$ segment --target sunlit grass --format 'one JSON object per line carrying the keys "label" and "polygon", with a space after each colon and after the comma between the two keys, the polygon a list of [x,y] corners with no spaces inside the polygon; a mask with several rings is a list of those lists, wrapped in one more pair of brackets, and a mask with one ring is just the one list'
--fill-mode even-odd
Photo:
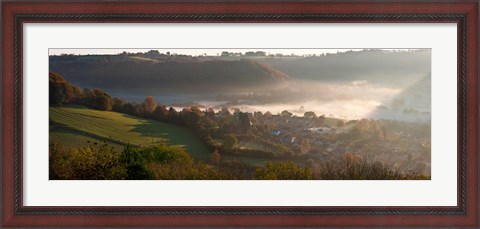
{"label": "sunlit grass", "polygon": [[206,147],[191,131],[186,128],[170,124],[136,117],[115,112],[104,111],[100,111],[78,106],[72,106],[68,107],[52,107],[49,109],[50,123],[50,142],[58,142],[70,147],[74,147],[86,144],[87,141],[100,141],[104,140],[118,147],[126,144],[130,144],[136,146],[147,146],[164,142],[173,145],[183,146],[194,158],[208,160],[210,152]]}

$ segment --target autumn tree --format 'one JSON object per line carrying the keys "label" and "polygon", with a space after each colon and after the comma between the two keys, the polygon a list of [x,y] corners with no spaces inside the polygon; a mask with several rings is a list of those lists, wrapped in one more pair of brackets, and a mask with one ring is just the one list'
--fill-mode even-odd
{"label": "autumn tree", "polygon": [[205,137],[211,136],[218,130],[219,126],[215,119],[210,118],[206,115],[201,118],[199,124],[198,122],[198,127],[197,131],[200,136]]}
{"label": "autumn tree", "polygon": [[308,111],[304,113],[304,117],[306,118],[313,119],[311,118],[315,118],[318,116],[312,111]]}
{"label": "autumn tree", "polygon": [[254,116],[256,119],[260,119],[264,117],[263,113],[259,111],[255,111],[257,112],[254,112]]}
{"label": "autumn tree", "polygon": [[281,116],[284,117],[292,117],[293,114],[289,112],[286,110],[285,110],[281,112]]}
{"label": "autumn tree", "polygon": [[95,96],[92,89],[86,88],[84,88],[83,91],[83,100],[82,104],[88,106],[90,106],[93,102],[93,100]]}
{"label": "autumn tree", "polygon": [[231,115],[231,114],[227,107],[222,107],[221,111],[219,111],[219,114],[222,116],[227,116]]}
{"label": "autumn tree", "polygon": [[227,134],[223,137],[222,144],[222,150],[229,152],[230,152],[234,149],[238,142],[237,138],[232,134]]}
{"label": "autumn tree", "polygon": [[219,131],[221,135],[228,134],[234,132],[235,125],[234,124],[234,118],[233,116],[228,109],[229,108],[224,107],[218,112],[219,116],[218,123],[219,127]]}
{"label": "autumn tree", "polygon": [[178,115],[178,112],[172,107],[170,107],[168,111],[168,114],[170,117]]}
{"label": "autumn tree", "polygon": [[247,113],[241,112],[239,112],[238,115],[239,120],[240,124],[240,130],[242,133],[246,133],[250,131],[252,123]]}
{"label": "autumn tree", "polygon": [[207,109],[205,113],[205,117],[206,116],[211,119],[214,120],[215,120],[216,116],[215,118],[215,113],[214,109],[210,107],[210,108]]}
{"label": "autumn tree", "polygon": [[180,117],[178,112],[172,107],[170,107],[168,113],[168,120],[173,123],[180,124],[182,122],[181,117]]}
{"label": "autumn tree", "polygon": [[125,100],[120,98],[114,98],[113,101],[112,109],[113,111],[122,112],[124,111]]}
{"label": "autumn tree", "polygon": [[169,112],[165,105],[161,105],[163,106],[157,106],[154,111],[153,113],[153,117],[158,120],[167,120],[168,118],[168,112]]}
{"label": "autumn tree", "polygon": [[94,109],[101,110],[107,110],[105,111],[111,110],[113,105],[113,101],[110,95],[107,93],[99,89],[84,89],[82,93],[83,93],[83,100],[82,104]]}
{"label": "autumn tree", "polygon": [[66,92],[68,84],[67,83],[65,79],[61,76],[55,73],[50,72],[49,75],[49,101],[50,105],[61,105],[66,99]]}
{"label": "autumn tree", "polygon": [[217,149],[215,149],[213,153],[210,156],[210,160],[212,164],[219,164],[220,162],[221,156]]}
{"label": "autumn tree", "polygon": [[311,147],[308,139],[304,139],[301,144],[299,150],[301,154],[304,154],[311,150]]}
{"label": "autumn tree", "polygon": [[151,96],[146,96],[143,104],[143,108],[145,112],[150,113],[154,111],[157,106],[157,104],[153,97]]}
{"label": "autumn tree", "polygon": [[108,111],[112,109],[113,101],[110,95],[103,91],[99,89],[92,89],[94,90],[88,92],[88,95],[92,97],[86,101],[86,105],[98,110],[101,110]]}
{"label": "autumn tree", "polygon": [[181,117],[183,118],[183,122],[190,127],[195,128],[197,128],[201,118],[203,115],[203,114],[199,108],[194,106],[189,108],[184,108],[181,112]]}
{"label": "autumn tree", "polygon": [[100,110],[107,111],[111,110],[112,108],[111,100],[108,96],[104,95],[99,95],[101,96],[97,96],[94,101],[95,101],[95,105],[94,103],[93,108]]}
{"label": "autumn tree", "polygon": [[82,88],[79,87],[75,85],[71,84],[69,84],[69,88],[67,92],[67,98],[68,102],[72,102],[76,103],[80,102],[83,98],[84,97]]}
{"label": "autumn tree", "polygon": [[320,126],[324,124],[326,120],[326,119],[325,115],[322,115],[317,118],[313,120],[315,120],[315,125]]}
{"label": "autumn tree", "polygon": [[134,104],[130,103],[125,103],[123,107],[123,112],[127,114],[134,115],[136,115],[136,109]]}

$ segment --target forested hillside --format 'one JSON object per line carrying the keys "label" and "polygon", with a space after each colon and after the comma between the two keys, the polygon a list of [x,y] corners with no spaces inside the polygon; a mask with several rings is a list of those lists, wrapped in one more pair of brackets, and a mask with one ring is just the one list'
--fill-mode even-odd
{"label": "forested hillside", "polygon": [[260,89],[265,86],[273,86],[279,84],[288,79],[287,75],[264,64],[251,60],[240,60],[232,61],[187,59],[175,57],[164,60],[151,59],[143,57],[127,57],[122,59],[117,56],[51,56],[50,61],[50,70],[59,73],[72,83],[84,87],[110,89],[121,89],[127,92],[151,92],[162,90],[179,92],[206,91],[214,90],[216,92],[250,88],[251,90]]}

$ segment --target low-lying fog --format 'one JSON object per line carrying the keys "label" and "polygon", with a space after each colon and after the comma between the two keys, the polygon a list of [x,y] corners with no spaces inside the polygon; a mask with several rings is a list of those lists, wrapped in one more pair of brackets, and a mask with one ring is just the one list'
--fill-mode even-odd
{"label": "low-lying fog", "polygon": [[[237,108],[243,111],[250,112],[260,111],[264,113],[268,111],[275,114],[286,110],[300,117],[307,111],[314,111],[318,116],[322,115],[344,119],[359,119],[363,118],[384,119],[391,119],[416,122],[430,122],[430,76],[426,76],[408,86],[395,86],[375,84],[364,80],[345,82],[330,83],[296,80],[291,80],[273,89],[264,88],[256,91],[232,92],[220,92],[170,93],[164,94],[160,93],[152,95],[156,100],[160,104],[180,109],[194,105],[203,108],[211,107],[218,110],[225,106],[233,110]],[[146,95],[130,95],[111,93],[115,96],[122,97],[128,101],[142,102]]]}
{"label": "low-lying fog", "polygon": [[[67,81],[84,88],[99,88],[106,91],[115,97],[120,97],[131,102],[143,102],[145,96],[153,96],[159,104],[181,108],[190,106],[209,107],[219,109],[225,106],[232,109],[236,108],[250,112],[258,111],[276,114],[286,110],[301,117],[306,111],[312,111],[319,115],[347,119],[371,118],[376,119],[392,119],[419,122],[430,122],[431,86],[431,49],[401,50],[367,49],[358,51],[346,50],[342,52],[299,56],[286,54],[272,55],[274,50],[263,50],[263,52],[235,53],[226,49],[221,55],[213,56],[170,55],[153,50],[145,53],[125,53],[114,55],[97,55],[75,56],[63,55],[50,57],[50,70],[63,76]],[[312,48],[311,53],[318,52]]]}

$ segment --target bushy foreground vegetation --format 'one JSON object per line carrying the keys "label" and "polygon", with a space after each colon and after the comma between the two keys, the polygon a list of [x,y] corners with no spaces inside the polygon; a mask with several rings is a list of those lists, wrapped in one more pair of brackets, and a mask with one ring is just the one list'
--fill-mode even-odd
{"label": "bushy foreground vegetation", "polygon": [[390,170],[376,163],[371,164],[366,161],[357,161],[346,159],[342,161],[330,161],[315,167],[307,165],[303,167],[298,165],[292,161],[271,161],[262,166],[255,167],[236,160],[222,161],[213,153],[211,163],[205,163],[196,161],[186,152],[182,148],[163,144],[147,147],[135,148],[128,145],[120,152],[107,143],[90,142],[87,146],[76,148],[67,148],[59,144],[51,144],[49,148],[49,175],[52,180],[143,180],[151,179],[166,180],[304,180],[319,179],[332,180],[347,179],[351,180],[372,179],[382,180],[397,179],[428,179],[422,176],[413,174],[403,175]]}

